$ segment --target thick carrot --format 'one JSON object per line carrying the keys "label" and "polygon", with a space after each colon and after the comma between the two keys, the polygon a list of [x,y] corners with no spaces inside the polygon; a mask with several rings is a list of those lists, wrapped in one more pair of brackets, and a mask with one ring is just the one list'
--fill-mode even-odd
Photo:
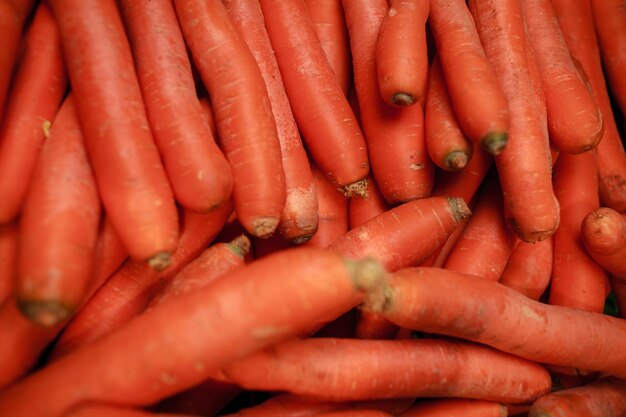
{"label": "thick carrot", "polygon": [[259,67],[267,89],[272,111],[276,122],[286,186],[286,199],[278,229],[281,236],[295,243],[302,243],[310,238],[316,231],[318,221],[317,202],[313,178],[310,167],[282,80],[280,72],[266,29],[260,5],[257,0],[223,0],[235,25],[253,54]]}
{"label": "thick carrot", "polygon": [[438,167],[449,171],[456,171],[465,167],[472,156],[473,147],[462,131],[453,108],[442,72],[439,58],[435,56],[429,73],[428,84],[425,106],[425,138],[429,156]]}
{"label": "thick carrot", "polygon": [[[550,376],[542,366],[490,348],[468,343],[432,339],[410,340],[366,340],[322,338],[313,338],[306,340],[299,339],[271,347],[234,363],[223,370],[227,379],[247,389],[271,391],[285,391],[309,398],[337,401],[350,401],[374,399],[428,397],[457,397],[482,399],[505,402],[525,402],[532,401],[550,390]],[[477,385],[470,382],[480,378],[485,383]]]}
{"label": "thick carrot", "polygon": [[313,26],[329,63],[342,90],[346,96],[349,94],[352,73],[350,62],[350,50],[348,38],[348,33],[344,16],[341,0],[305,0],[309,14],[313,23]]}
{"label": "thick carrot", "polygon": [[609,98],[604,77],[594,23],[593,11],[589,0],[584,0],[573,2],[565,0],[552,0],[553,5],[563,34],[569,49],[573,57],[578,60],[589,79],[596,102],[601,111],[604,125],[604,133],[600,143],[597,147],[598,157],[599,183],[600,200],[602,204],[621,212],[626,211],[626,154],[616,125]]}
{"label": "thick carrot", "polygon": [[508,228],[504,219],[501,190],[498,185],[497,178],[492,177],[484,185],[477,197],[477,201],[472,215],[458,240],[448,255],[444,265],[445,269],[482,277],[491,280],[498,281],[504,269],[515,244],[515,236]]}
{"label": "thick carrot", "polygon": [[618,417],[626,415],[626,381],[610,377],[600,379],[587,385],[561,391],[554,392],[539,399],[532,406],[529,412],[528,417],[568,417],[589,416]]}
{"label": "thick carrot", "polygon": [[602,116],[593,96],[580,76],[573,62],[550,0],[522,0],[521,5],[530,41],[535,51],[535,61],[538,65],[547,107],[550,139],[560,150],[569,153],[581,153],[596,147],[602,137],[603,131]]}
{"label": "thick carrot", "polygon": [[144,311],[150,299],[185,266],[199,255],[203,250],[218,234],[232,210],[232,205],[227,203],[208,213],[198,213],[186,210],[183,215],[182,233],[176,249],[172,254],[170,267],[163,271],[157,271],[142,262],[130,259],[109,278],[95,293],[88,302],[66,327],[51,353],[52,358],[57,358],[102,338],[121,326],[129,320]]}
{"label": "thick carrot", "polygon": [[565,153],[561,154],[555,168],[554,181],[555,192],[561,208],[561,223],[554,236],[554,256],[549,303],[559,305],[599,312],[603,311],[606,295],[607,277],[604,269],[592,259],[585,250],[581,235],[581,224],[586,215],[599,207],[596,152],[587,152],[583,154],[575,155]]}
{"label": "thick carrot", "polygon": [[8,222],[17,217],[22,207],[40,149],[46,136],[46,132],[59,107],[67,86],[67,76],[61,48],[61,42],[57,26],[47,4],[42,3],[38,8],[33,21],[25,36],[24,45],[21,58],[7,103],[7,109],[0,131],[0,224]]}
{"label": "thick carrot", "polygon": [[253,55],[230,18],[227,11],[221,1],[215,0],[200,2],[189,0],[181,0],[174,2],[185,39],[204,82],[209,92],[219,134],[219,139],[233,171],[234,181],[233,197],[236,211],[241,223],[250,234],[260,237],[268,237],[273,234],[279,222],[284,208],[286,195],[285,180],[277,131],[264,80]]}
{"label": "thick carrot", "polygon": [[97,241],[101,207],[95,182],[84,146],[82,133],[76,112],[73,96],[68,96],[53,122],[50,137],[46,140],[36,164],[19,225],[18,265],[16,291],[19,307],[23,314],[37,324],[50,327],[62,322],[78,307],[86,293],[91,273],[95,246]]}
{"label": "thick carrot", "polygon": [[169,2],[123,0],[121,4],[122,11],[129,34],[139,82],[145,103],[148,120],[161,156],[176,199],[182,206],[195,211],[206,212],[226,202],[232,193],[233,179],[229,164],[215,142],[202,114],[202,109],[197,98],[188,55],[173,5]]}
{"label": "thick carrot", "polygon": [[428,65],[425,24],[429,15],[429,0],[391,0],[380,25],[380,33],[374,55],[377,73],[379,94],[388,105],[409,106],[420,101],[425,93]]}
{"label": "thick carrot", "polygon": [[281,0],[260,0],[266,26],[279,66],[287,94],[297,123],[311,156],[327,178],[335,185],[343,188],[347,195],[364,194],[364,185],[362,180],[369,172],[366,144],[354,114],[347,100],[335,78],[316,33],[304,0],[285,2]]}
{"label": "thick carrot", "polygon": [[325,248],[346,234],[349,228],[348,223],[348,199],[330,183],[317,166],[312,166],[312,171],[318,202],[319,222],[318,227],[316,232],[309,241],[304,244],[321,248]]}
{"label": "thick carrot", "polygon": [[[218,138],[218,134],[217,127],[213,110],[209,97],[206,96],[198,100],[199,101],[203,111],[202,114],[211,131],[213,137]],[[192,70],[196,68],[192,66]],[[190,64],[193,65],[192,61]]]}
{"label": "thick carrot", "polygon": [[88,403],[78,406],[63,415],[63,417],[111,417],[109,416],[121,417],[186,417],[182,414],[169,414],[161,413],[157,414],[152,412],[134,408],[123,407],[115,405],[103,404]]}
{"label": "thick carrot", "polygon": [[479,145],[473,145],[472,156],[467,165],[461,170],[454,172],[450,172],[443,170],[438,170],[435,179],[435,183],[432,194],[434,196],[446,196],[462,198],[468,204],[483,181],[493,163],[493,159],[491,155],[481,149]]}
{"label": "thick carrot", "polygon": [[210,379],[209,379],[196,386],[166,399],[157,404],[151,408],[160,413],[166,412],[175,413],[183,413],[204,416],[215,416],[232,400],[242,391],[236,384]]}
{"label": "thick carrot", "polygon": [[505,89],[499,82],[493,67],[497,67],[480,44],[486,40],[476,32],[479,22],[474,23],[464,0],[431,0],[429,21],[449,94],[460,125],[468,138],[477,143],[486,151],[493,154],[498,154],[506,147],[510,125],[509,106]]}
{"label": "thick carrot", "polygon": [[348,203],[348,211],[349,227],[350,229],[358,227],[364,224],[375,217],[390,209],[391,207],[385,200],[372,177],[367,177],[368,187],[367,194],[364,198],[350,199]]}
{"label": "thick carrot", "polygon": [[[228,364],[256,351],[290,338],[305,330],[312,322],[329,317],[336,317],[360,303],[370,293],[376,295],[385,284],[385,273],[375,261],[347,261],[325,249],[298,248],[264,258],[232,272],[212,285],[194,293],[179,297],[137,318],[104,339],[63,358],[0,393],[0,415],[58,417],[82,401],[99,401],[127,405],[148,405],[197,384]],[[67,380],[72,380],[78,389],[67,389]],[[254,294],[254,302],[250,302],[250,294]]]}
{"label": "thick carrot", "polygon": [[506,352],[541,363],[601,371],[620,377],[626,376],[626,353],[621,347],[621,341],[626,339],[626,322],[618,318],[587,311],[540,303],[498,283],[451,271],[435,268],[412,268],[397,272],[389,280],[389,288],[386,300],[369,308],[402,327],[461,338],[485,344]]}
{"label": "thick carrot", "polygon": [[551,178],[551,165],[547,127],[542,121],[541,113],[537,105],[530,75],[527,69],[526,39],[521,4],[516,0],[470,0],[470,7],[487,57],[495,69],[497,79],[507,99],[511,120],[508,146],[495,158],[504,196],[505,216],[510,226],[520,239],[531,242],[542,240],[554,234],[559,222],[559,212],[558,203],[554,195]]}
{"label": "thick carrot", "polygon": [[401,417],[507,417],[507,409],[503,404],[496,402],[482,400],[468,399],[447,399],[445,400],[439,400],[420,402],[414,405],[399,415]]}
{"label": "thick carrot", "polygon": [[537,300],[542,296],[549,284],[552,276],[554,238],[551,237],[540,242],[530,243],[524,242],[518,239],[505,267],[501,275],[499,282],[503,285],[513,289],[522,294],[532,299]]}
{"label": "thick carrot", "polygon": [[15,285],[15,278],[17,259],[18,233],[17,223],[16,222],[0,226],[0,307],[12,295]]}
{"label": "thick carrot", "polygon": [[[361,115],[361,123],[366,140],[371,168],[379,189],[388,203],[392,204],[429,196],[433,185],[433,164],[428,156],[424,136],[424,117],[421,105],[416,105],[409,108],[398,108],[387,105],[379,95],[376,68],[376,42],[382,40],[382,23],[387,13],[388,7],[384,0],[363,1],[355,0],[342,0],[350,37],[350,43],[352,54],[355,86]],[[427,2],[422,0],[413,3],[425,3],[427,11]],[[394,55],[403,53],[394,48]],[[414,8],[425,8],[416,4]]]}

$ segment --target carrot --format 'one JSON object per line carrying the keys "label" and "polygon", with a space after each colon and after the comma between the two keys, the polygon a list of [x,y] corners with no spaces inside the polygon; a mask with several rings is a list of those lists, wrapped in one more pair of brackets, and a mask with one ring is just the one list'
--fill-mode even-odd
{"label": "carrot", "polygon": [[461,221],[470,215],[470,211],[461,199],[438,197],[416,200],[393,208],[378,216],[361,226],[351,230],[344,236],[333,243],[329,248],[334,251],[350,258],[358,259],[367,256],[371,256],[380,261],[388,271],[393,271],[418,263],[438,248]]}
{"label": "carrot", "polygon": [[375,58],[380,95],[387,104],[399,106],[410,106],[419,101],[425,93],[428,64],[425,24],[429,15],[429,2],[425,0],[391,0],[387,11],[380,25],[380,33],[375,51]]}
{"label": "carrot", "polygon": [[277,130],[264,81],[253,55],[230,18],[222,2],[215,0],[201,2],[183,0],[174,2],[185,39],[204,82],[210,94],[220,141],[233,171],[234,181],[233,196],[235,209],[242,224],[250,234],[260,237],[268,237],[273,234],[279,222],[284,208],[286,195],[285,182]]}
{"label": "carrot", "polygon": [[349,199],[348,204],[348,212],[349,228],[352,229],[360,226],[382,213],[390,209],[390,205],[386,202],[374,180],[371,176],[367,178],[368,186],[367,195],[363,198],[353,199]]}
{"label": "carrot", "polygon": [[462,198],[468,204],[472,198],[487,174],[493,162],[491,155],[481,149],[478,145],[473,145],[472,156],[467,165],[461,170],[455,172],[451,172],[440,170],[436,173],[434,187],[432,193],[433,196],[446,196]]}
{"label": "carrot", "polygon": [[506,407],[506,415],[503,414],[504,417],[513,416],[517,416],[521,415],[527,417],[527,413],[530,409],[530,405],[526,404],[508,404],[504,407]]}
{"label": "carrot", "polygon": [[499,282],[503,285],[513,289],[522,294],[532,299],[537,300],[542,296],[549,284],[552,276],[554,238],[552,237],[539,242],[533,243],[524,242],[518,239],[505,267],[501,275]]}
{"label": "carrot", "polygon": [[61,48],[61,43],[57,26],[47,4],[43,3],[38,7],[33,21],[25,36],[22,57],[16,71],[7,105],[7,110],[0,128],[0,224],[12,221],[21,211],[36,161],[50,124],[56,113],[64,95],[67,85],[67,76]]}
{"label": "carrot", "polygon": [[144,311],[150,299],[184,267],[201,253],[208,243],[214,239],[224,224],[232,209],[232,205],[227,203],[208,213],[198,213],[186,210],[183,215],[182,233],[176,249],[172,254],[170,267],[163,271],[157,271],[141,262],[130,259],[109,278],[95,293],[88,302],[66,327],[51,353],[52,358],[57,358],[100,339],[121,326],[129,320]]}
{"label": "carrot", "polygon": [[626,50],[623,45],[626,40],[626,32],[623,23],[626,18],[626,6],[622,0],[615,0],[603,1],[591,0],[590,3],[592,8],[597,38],[599,43],[601,56],[604,70],[609,84],[612,95],[617,102],[623,114],[626,114],[626,81],[622,75],[621,70],[626,62]]}
{"label": "carrot", "polygon": [[471,340],[536,362],[601,371],[620,377],[626,376],[626,354],[620,346],[620,341],[626,337],[626,323],[614,317],[567,307],[544,304],[530,299],[498,283],[451,271],[435,268],[411,268],[395,273],[389,280],[389,288],[386,300],[371,304],[370,310],[381,313],[385,318],[402,327]]}
{"label": "carrot", "polygon": [[[467,343],[432,339],[412,340],[366,340],[322,338],[313,338],[306,340],[296,340],[273,346],[227,366],[223,371],[227,379],[247,389],[270,391],[285,391],[309,398],[337,401],[351,401],[373,399],[426,397],[458,397],[483,399],[495,401],[522,402],[532,401],[550,390],[550,376],[542,366],[490,348]],[[470,382],[479,378],[485,382],[479,386]]]}
{"label": "carrot", "polygon": [[452,105],[443,76],[439,59],[435,55],[428,78],[428,89],[425,106],[425,138],[429,156],[438,167],[449,171],[456,171],[465,167],[472,156],[473,147],[462,131]]}
{"label": "carrot", "polygon": [[121,407],[116,405],[88,403],[77,407],[62,416],[65,417],[105,417],[109,416],[124,417],[185,417],[183,414],[158,414],[134,408]]}
{"label": "carrot", "polygon": [[392,415],[383,411],[377,410],[354,409],[350,410],[343,410],[339,411],[325,412],[318,414],[319,417],[392,417]]}
{"label": "carrot", "polygon": [[365,195],[363,180],[369,171],[366,145],[357,121],[347,100],[335,78],[315,31],[304,0],[297,0],[286,2],[279,0],[260,0],[268,34],[277,59],[284,84],[295,118],[306,145],[313,159],[332,184],[343,188],[346,195]]}
{"label": "carrot", "polygon": [[378,314],[375,314],[370,312],[362,311],[358,318],[355,329],[355,337],[358,339],[367,339],[388,340],[397,338],[399,330],[397,326]]}
{"label": "carrot", "polygon": [[[426,259],[420,262],[419,266],[427,266],[442,267],[459,239],[462,235],[471,217],[462,220],[452,232],[442,245]],[[475,203],[473,199],[471,203]]]}
{"label": "carrot", "polygon": [[215,416],[232,400],[240,393],[241,389],[234,384],[213,379],[209,379],[196,386],[166,399],[151,408],[160,413],[183,413],[204,416]]}
{"label": "carrot", "polygon": [[17,223],[8,223],[10,224],[0,226],[0,309],[3,304],[12,294],[15,286],[15,276],[17,260],[18,232]]}
{"label": "carrot", "polygon": [[[381,61],[375,60],[377,41],[383,40],[382,27],[388,7],[384,0],[374,1],[342,0],[350,37],[350,43],[352,54],[355,86],[361,115],[361,124],[365,135],[372,172],[379,188],[386,201],[391,204],[408,201],[429,196],[433,185],[433,165],[428,156],[424,137],[423,112],[420,105],[404,108],[393,107],[386,104],[378,93],[376,63]],[[394,54],[401,54],[395,47]],[[416,8],[424,8],[415,4]],[[408,29],[405,25],[400,27]]]}
{"label": "carrot", "polygon": [[100,203],[96,186],[83,143],[83,138],[72,96],[66,99],[54,121],[50,136],[44,145],[35,168],[19,225],[18,267],[16,289],[19,309],[32,321],[43,326],[53,326],[64,320],[78,307],[86,292],[90,276],[100,220]]}
{"label": "carrot", "polygon": [[589,0],[574,2],[559,0],[552,1],[562,31],[571,54],[579,62],[589,79],[596,102],[601,112],[604,125],[604,133],[597,148],[598,160],[600,200],[602,204],[621,212],[626,211],[626,154],[615,121],[606,87],[596,35],[592,8]]}
{"label": "carrot", "polygon": [[280,235],[286,239],[295,243],[303,243],[315,233],[318,221],[317,202],[312,173],[290,105],[266,29],[261,9],[257,0],[228,0],[224,2],[233,21],[255,58],[266,86],[273,114],[276,121],[286,187],[286,199],[278,229]]}
{"label": "carrot", "polygon": [[482,277],[491,280],[498,281],[512,252],[515,241],[515,237],[507,227],[504,219],[502,201],[502,195],[496,178],[491,178],[484,186],[478,196],[472,215],[458,240],[448,255],[444,265],[445,269]]}
{"label": "carrot", "polygon": [[547,130],[537,106],[531,78],[527,68],[526,38],[520,2],[513,0],[471,0],[470,7],[487,57],[495,69],[498,80],[508,102],[511,121],[508,146],[495,158],[504,197],[505,215],[510,227],[520,239],[530,242],[540,241],[552,235],[559,224],[559,210],[551,182],[551,165]]}
{"label": "carrot", "polygon": [[583,154],[575,155],[565,153],[560,156],[555,168],[554,183],[555,190],[561,209],[561,223],[554,236],[554,258],[549,303],[559,305],[599,312],[603,311],[606,294],[607,276],[603,269],[585,251],[581,235],[581,223],[588,213],[599,207],[598,193],[597,168],[595,152],[587,152]]}
{"label": "carrot", "polygon": [[489,45],[481,46],[481,41],[485,43],[484,35],[477,33],[477,27],[482,24],[474,21],[464,1],[430,0],[431,8],[429,21],[449,94],[460,125],[470,140],[480,144],[485,151],[497,155],[507,146],[510,127],[509,117],[513,120],[513,114],[509,115],[509,106],[505,89],[496,76],[497,66],[486,51]]}
{"label": "carrot", "polygon": [[420,402],[414,405],[400,415],[400,417],[507,417],[507,410],[505,406],[496,402],[471,399],[447,399],[445,400],[439,400]]}
{"label": "carrot", "polygon": [[[202,115],[204,119],[209,126],[212,136],[217,139],[219,135],[218,134],[217,127],[214,114],[213,109],[210,102],[209,97],[204,97],[199,100],[202,110]],[[192,61],[190,64],[193,65]]]}
{"label": "carrot", "polygon": [[569,153],[581,153],[596,147],[602,137],[603,129],[602,115],[590,91],[586,87],[572,60],[552,5],[549,0],[523,0],[521,4],[529,38],[536,51],[535,60],[538,66],[545,97],[548,115],[548,128],[551,141],[562,151]]}
{"label": "carrot", "polygon": [[608,377],[600,379],[585,386],[554,392],[539,399],[533,404],[529,412],[528,417],[564,417],[587,416],[620,417],[626,413],[626,381]]}
{"label": "carrot", "polygon": [[[176,298],[158,308],[138,317],[104,339],[63,358],[0,393],[0,414],[9,413],[16,417],[37,415],[43,417],[60,416],[76,404],[86,401],[112,402],[121,405],[148,405],[197,384],[228,364],[254,352],[299,334],[313,322],[328,317],[336,317],[360,303],[369,293],[376,294],[384,284],[384,270],[372,260],[350,261],[323,249],[298,248],[256,261],[245,267],[234,271],[212,285],[194,293]],[[81,390],[68,390],[64,383],[69,377]],[[254,294],[254,302],[250,303],[250,294]],[[120,381],[120,371],[125,376]]]}
{"label": "carrot", "polygon": [[344,16],[344,12],[341,4],[341,0],[305,0],[308,11],[312,21],[314,29],[330,65],[343,92],[347,97],[351,82],[350,49],[348,39],[348,33]]}
{"label": "carrot", "polygon": [[176,16],[173,4],[169,2],[123,0],[120,5],[129,34],[139,81],[155,142],[163,159],[165,169],[176,199],[182,206],[195,211],[206,212],[226,202],[232,193],[233,181],[230,166],[217,146],[203,117],[202,110],[197,98],[186,47]]}
{"label": "carrot", "polygon": [[304,244],[321,248],[326,248],[336,240],[345,235],[348,231],[348,199],[330,183],[318,167],[312,165],[312,171],[318,202],[319,222],[318,227],[316,232],[309,241]]}

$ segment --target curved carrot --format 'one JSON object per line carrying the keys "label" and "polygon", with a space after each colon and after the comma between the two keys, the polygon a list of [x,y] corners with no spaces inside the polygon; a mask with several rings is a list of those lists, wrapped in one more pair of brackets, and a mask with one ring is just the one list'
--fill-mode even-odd
{"label": "curved carrot", "polygon": [[374,57],[376,64],[379,91],[382,98],[388,105],[409,106],[421,100],[425,92],[428,64],[425,24],[429,15],[429,0],[391,0],[385,15],[380,24],[380,31]]}
{"label": "curved carrot", "polygon": [[17,260],[18,232],[17,223],[8,223],[10,224],[0,226],[0,307],[12,295],[15,284],[15,276]]}
{"label": "curved carrot", "polygon": [[128,31],[138,77],[151,129],[176,199],[182,206],[195,211],[206,212],[226,202],[232,193],[233,181],[230,166],[212,136],[208,126],[204,121],[202,110],[197,98],[186,47],[176,16],[173,4],[169,2],[123,0],[120,4]]}
{"label": "curved carrot", "polygon": [[481,149],[479,145],[474,145],[471,158],[466,166],[462,169],[458,171],[452,172],[440,170],[436,173],[435,182],[432,194],[434,196],[446,196],[462,198],[465,202],[469,204],[480,185],[483,181],[493,163],[493,157],[489,154]]}
{"label": "curved carrot", "polygon": [[582,153],[596,147],[602,137],[603,131],[602,115],[591,93],[577,71],[562,33],[552,5],[549,0],[523,0],[521,4],[529,38],[535,51],[535,61],[538,65],[548,113],[548,128],[551,140],[559,150],[570,153]]}
{"label": "curved carrot", "polygon": [[51,122],[57,111],[64,95],[67,85],[67,77],[57,25],[47,5],[43,3],[38,8],[33,21],[26,34],[22,55],[8,99],[6,112],[0,131],[0,224],[8,222],[16,218],[22,208],[35,164]]}
{"label": "curved carrot", "polygon": [[341,0],[305,0],[308,11],[318,38],[330,65],[333,70],[335,77],[347,97],[351,82],[351,76],[350,51],[348,37],[348,33],[341,3]]}
{"label": "curved carrot", "polygon": [[507,146],[510,127],[509,116],[512,120],[514,115],[509,115],[510,110],[505,90],[496,77],[495,65],[480,43],[486,40],[476,32],[480,22],[474,22],[464,0],[432,0],[429,21],[449,94],[459,123],[468,138],[477,143],[486,151],[493,154],[498,154]]}
{"label": "curved carrot", "polygon": [[543,295],[551,280],[553,264],[553,254],[554,238],[551,237],[540,242],[530,243],[525,242],[518,239],[505,267],[500,278],[500,283],[532,299],[537,300]]}
{"label": "curved carrot", "polygon": [[436,400],[423,402],[419,402],[400,414],[399,417],[507,417],[507,408],[500,403],[496,402],[482,400],[468,399],[447,399],[445,400]]}
{"label": "curved carrot", "polygon": [[149,128],[139,85],[136,77],[130,48],[115,3],[107,0],[90,0],[77,3],[72,0],[49,0],[59,27],[67,68],[88,154],[93,168],[102,202],[120,237],[127,247],[131,257],[147,262],[156,269],[163,269],[168,265],[170,252],[174,249],[178,236],[178,223],[175,202],[156,147]]}
{"label": "curved carrot", "polygon": [[362,179],[369,173],[369,166],[366,145],[357,121],[347,100],[336,80],[316,34],[304,0],[285,2],[281,0],[260,0],[268,34],[275,52],[286,91],[297,123],[312,158],[332,184],[344,188],[346,195],[363,195],[365,191]]}
{"label": "curved carrot", "polygon": [[352,229],[360,226],[391,208],[380,192],[373,178],[369,177],[367,178],[368,184],[367,196],[363,198],[350,199],[348,203],[348,210],[349,228]]}
{"label": "curved carrot", "polygon": [[252,53],[232,22],[222,2],[215,0],[200,2],[188,0],[174,2],[185,39],[204,82],[209,91],[219,134],[219,139],[233,171],[234,181],[233,197],[236,211],[242,224],[250,234],[260,237],[268,237],[273,234],[279,222],[284,208],[286,195],[285,181],[276,126],[263,78]]}
{"label": "curved carrot", "polygon": [[[375,58],[377,41],[382,40],[382,25],[388,6],[384,0],[361,1],[355,0],[343,0],[343,4],[349,31],[354,71],[354,79],[361,117],[361,123],[367,145],[371,169],[379,189],[387,201],[392,204],[429,196],[433,185],[433,165],[428,156],[425,143],[423,122],[424,117],[421,105],[404,108],[391,107],[382,100],[377,90],[376,62]],[[394,54],[399,53],[395,47]]]}
{"label": "curved carrot", "polygon": [[228,0],[224,2],[232,19],[254,56],[264,79],[277,127],[286,187],[286,199],[278,229],[279,233],[282,237],[295,243],[303,243],[315,233],[318,221],[317,202],[313,178],[304,147],[293,116],[280,73],[266,29],[260,5],[257,0]]}

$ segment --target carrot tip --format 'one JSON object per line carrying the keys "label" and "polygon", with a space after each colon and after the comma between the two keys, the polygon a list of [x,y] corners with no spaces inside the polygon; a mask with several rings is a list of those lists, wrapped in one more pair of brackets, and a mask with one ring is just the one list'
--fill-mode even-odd
{"label": "carrot tip", "polygon": [[165,252],[162,252],[157,254],[150,258],[147,262],[150,267],[158,271],[164,270],[170,265],[171,257],[169,253]]}
{"label": "carrot tip", "polygon": [[229,247],[233,252],[239,256],[244,257],[250,252],[251,247],[251,243],[248,237],[242,234],[242,235],[238,236],[229,242]]}
{"label": "carrot tip", "polygon": [[18,301],[18,307],[22,314],[35,324],[45,327],[52,327],[64,321],[71,314],[71,309],[62,303],[55,300],[32,301]]}
{"label": "carrot tip", "polygon": [[498,155],[506,147],[508,140],[508,134],[505,132],[490,132],[485,135],[481,141],[481,144],[484,150],[494,155]]}
{"label": "carrot tip", "polygon": [[396,93],[392,98],[392,103],[398,106],[410,106],[414,104],[415,102],[415,98],[414,96],[407,93]]}
{"label": "carrot tip", "polygon": [[349,198],[354,196],[358,196],[364,199],[368,197],[367,187],[368,183],[366,179],[362,179],[351,184],[345,185],[343,188],[343,194]]}
{"label": "carrot tip", "polygon": [[469,159],[467,153],[464,151],[451,151],[447,156],[445,160],[445,164],[448,169],[452,171],[456,171],[464,168],[467,164]]}
{"label": "carrot tip", "polygon": [[459,223],[465,219],[471,216],[471,211],[464,200],[461,198],[448,198],[448,202],[450,206],[454,216],[456,222]]}
{"label": "carrot tip", "polygon": [[292,243],[295,245],[300,245],[305,243],[308,241],[312,238],[314,234],[307,234],[309,235],[300,236],[293,239],[292,238]]}
{"label": "carrot tip", "polygon": [[260,217],[252,221],[252,230],[249,231],[255,236],[263,239],[271,237],[274,233],[279,223],[279,219],[272,217]]}
{"label": "carrot tip", "polygon": [[365,292],[365,296],[364,305],[376,310],[384,308],[388,299],[387,295],[388,291],[387,278],[387,273],[382,264],[374,259],[370,258],[359,260],[350,260],[346,259],[345,262],[356,288],[361,291]]}

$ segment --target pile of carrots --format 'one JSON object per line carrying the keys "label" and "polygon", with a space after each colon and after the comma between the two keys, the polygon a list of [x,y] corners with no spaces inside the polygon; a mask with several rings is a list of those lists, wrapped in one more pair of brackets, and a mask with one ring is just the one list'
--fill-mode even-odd
{"label": "pile of carrots", "polygon": [[464,417],[625,417],[626,411],[626,157],[622,138],[626,91],[626,0],[0,0],[0,416],[24,417],[173,416]]}

